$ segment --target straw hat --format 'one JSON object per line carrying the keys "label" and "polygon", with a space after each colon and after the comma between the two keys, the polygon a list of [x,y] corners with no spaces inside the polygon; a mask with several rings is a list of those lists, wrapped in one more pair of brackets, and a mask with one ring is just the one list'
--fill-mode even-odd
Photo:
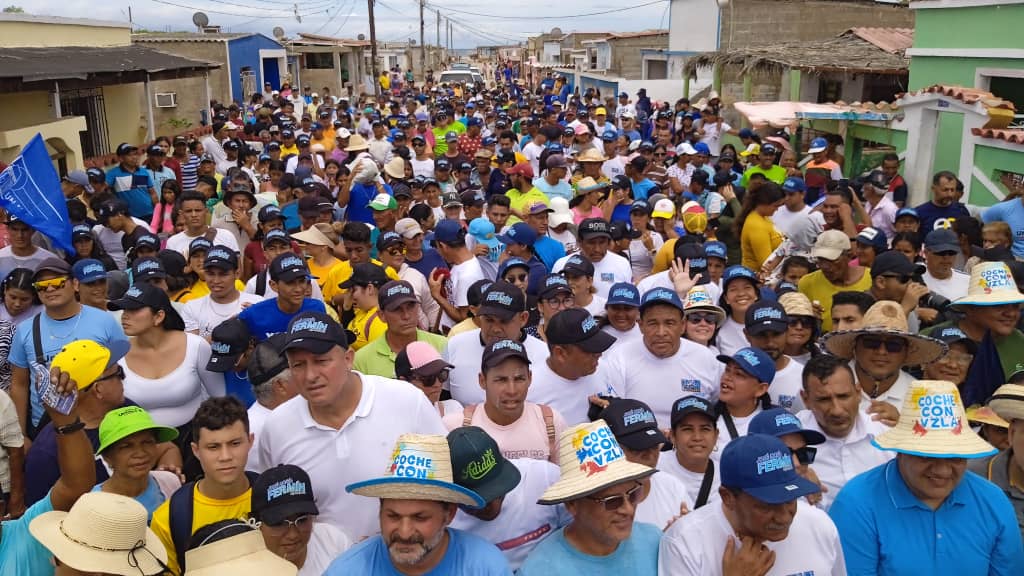
{"label": "straw hat", "polygon": [[369,145],[363,136],[357,133],[353,133],[350,137],[348,146],[345,149],[346,152],[352,152],[365,150],[369,150]]}
{"label": "straw hat", "polygon": [[405,160],[400,156],[396,155],[384,165],[384,172],[393,178],[398,178],[400,179],[405,178]]}
{"label": "straw hat", "polygon": [[319,246],[335,247],[335,243],[315,226],[312,226],[306,230],[290,235],[293,240],[307,244]]}
{"label": "straw hat", "polygon": [[594,147],[589,147],[576,157],[576,162],[605,162],[608,158],[602,153]]}
{"label": "straw hat", "polygon": [[576,185],[579,194],[583,194],[604,189],[609,187],[611,183],[602,183],[597,181],[593,178],[588,176],[579,180]]}
{"label": "straw hat", "polygon": [[717,325],[721,325],[724,321],[726,316],[724,309],[715,305],[706,287],[702,285],[698,285],[693,287],[689,290],[683,303],[684,311],[684,316],[688,313],[694,311],[706,311],[714,313],[717,318]]}
{"label": "straw hat", "polygon": [[628,461],[610,429],[604,421],[600,419],[593,422],[580,424],[563,431],[560,440],[560,479],[549,487],[538,501],[539,504],[557,504],[578,499],[600,491],[606,488],[626,481],[642,479],[655,473],[656,469]]}
{"label": "straw hat", "polygon": [[147,527],[148,513],[142,505],[130,497],[103,492],[91,492],[81,495],[69,512],[55,511],[42,514],[31,521],[29,530],[35,538],[63,563],[78,571],[133,576],[162,573],[162,563],[167,563],[167,551],[154,532]]}
{"label": "straw hat", "polygon": [[445,436],[435,435],[403,434],[398,439],[392,454],[392,461],[385,472],[386,476],[347,485],[345,490],[359,495],[378,498],[429,500],[454,503],[479,508],[486,504],[482,497],[472,491],[455,484],[450,457],[450,450]]}
{"label": "straw hat", "polygon": [[985,424],[994,426],[1005,429],[1009,428],[1009,422],[1004,419],[988,406],[972,406],[966,410],[967,420],[971,423]]}
{"label": "straw hat", "polygon": [[933,380],[914,381],[906,395],[897,426],[875,437],[872,442],[878,449],[926,457],[941,458],[978,458],[993,455],[998,451],[975,433],[969,426],[958,389],[952,382]]}
{"label": "straw hat", "polygon": [[1017,384],[1004,384],[997,389],[989,400],[988,405],[999,417],[1008,422],[1017,419],[1024,419],[1024,386]]}
{"label": "straw hat", "polygon": [[1008,266],[1002,262],[983,262],[972,267],[967,295],[952,302],[954,306],[969,305],[985,306],[1024,303],[1024,294],[1020,293]]}
{"label": "straw hat", "polygon": [[783,307],[788,316],[805,316],[816,317],[813,306],[809,298],[801,292],[789,292],[778,297],[778,301]]}
{"label": "straw hat", "polygon": [[841,331],[826,334],[823,340],[823,345],[832,354],[846,359],[853,358],[856,337],[869,334],[899,336],[905,338],[909,344],[909,350],[904,365],[911,366],[926,364],[939,358],[947,352],[948,346],[942,342],[933,338],[910,333],[905,313],[900,305],[894,301],[882,300],[872,305],[864,315],[862,329]]}
{"label": "straw hat", "polygon": [[202,545],[186,552],[186,567],[185,576],[292,576],[298,573],[297,566],[269,551],[259,530],[252,530],[247,532]]}

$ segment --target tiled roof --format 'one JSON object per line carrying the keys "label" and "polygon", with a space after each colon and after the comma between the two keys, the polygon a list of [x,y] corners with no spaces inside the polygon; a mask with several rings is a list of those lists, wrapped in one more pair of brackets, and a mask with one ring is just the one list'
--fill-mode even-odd
{"label": "tiled roof", "polygon": [[910,96],[928,93],[936,93],[941,94],[968,104],[980,103],[989,108],[1001,108],[1013,111],[1016,110],[1014,103],[996,96],[990,92],[981,89],[952,85],[933,85],[907,94],[905,95]]}
{"label": "tiled roof", "polygon": [[208,33],[186,32],[173,32],[171,33],[152,33],[132,34],[131,38],[133,42],[221,42],[250,36],[254,33]]}
{"label": "tiled roof", "polygon": [[978,137],[1000,140],[1010,143],[1024,145],[1024,129],[999,129],[973,128],[971,133]]}
{"label": "tiled roof", "polygon": [[651,29],[642,31],[634,32],[611,33],[608,38],[611,39],[622,39],[665,35],[670,32],[666,29]]}
{"label": "tiled roof", "polygon": [[904,54],[906,50],[912,46],[913,42],[914,30],[910,28],[855,27],[847,31],[883,50],[892,54]]}

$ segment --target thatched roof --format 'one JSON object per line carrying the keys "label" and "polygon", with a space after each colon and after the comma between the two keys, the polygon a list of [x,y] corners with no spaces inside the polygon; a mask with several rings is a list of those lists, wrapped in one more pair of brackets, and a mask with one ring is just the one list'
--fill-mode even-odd
{"label": "thatched roof", "polygon": [[711,67],[715,65],[726,66],[740,66],[742,73],[755,72],[767,74],[778,74],[792,68],[815,74],[834,72],[851,73],[867,73],[885,75],[907,75],[909,70],[909,59],[901,52],[894,53],[873,44],[851,30],[837,37],[814,42],[782,43],[697,54],[687,59],[686,70],[692,74],[698,68]]}

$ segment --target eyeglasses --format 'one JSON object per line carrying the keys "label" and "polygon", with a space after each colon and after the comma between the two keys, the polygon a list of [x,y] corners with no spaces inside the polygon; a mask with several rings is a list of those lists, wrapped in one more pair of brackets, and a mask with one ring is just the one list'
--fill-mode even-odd
{"label": "eyeglasses", "polygon": [[264,522],[262,525],[274,532],[283,533],[292,527],[299,531],[303,531],[311,529],[315,518],[313,515],[301,515],[293,520],[285,519],[276,524],[271,524]]}
{"label": "eyeglasses", "polygon": [[900,284],[904,284],[909,283],[912,278],[912,275],[882,275],[883,278],[892,279],[897,280]]}
{"label": "eyeglasses", "polygon": [[33,287],[39,292],[44,292],[51,288],[58,290],[63,289],[66,285],[68,280],[68,276],[62,276],[33,282]]}
{"label": "eyeglasses", "polygon": [[550,306],[558,308],[569,308],[575,306],[575,296],[568,296],[560,299],[556,298],[545,299],[544,302]]}
{"label": "eyeglasses", "polygon": [[794,316],[788,318],[788,325],[791,327],[796,327],[813,328],[815,321],[814,319],[809,317]]}
{"label": "eyeglasses", "polygon": [[146,576],[147,572],[143,568],[137,555],[141,552],[150,556],[153,561],[161,568],[160,574],[173,574],[170,568],[146,547],[145,541],[139,541],[132,549],[128,551],[128,562],[129,566],[139,570],[140,574]]}
{"label": "eyeglasses", "polygon": [[442,384],[448,381],[449,375],[449,369],[446,368],[433,375],[426,375],[413,372],[411,376],[411,379],[418,382],[425,387],[429,387],[438,384]]}
{"label": "eyeglasses", "polygon": [[795,455],[801,465],[809,465],[814,463],[816,456],[817,448],[810,446],[805,446],[798,449],[790,449],[791,454]]}
{"label": "eyeglasses", "polygon": [[118,365],[115,373],[102,377],[98,378],[92,382],[94,384],[103,381],[113,379],[125,380],[126,375],[122,366]]}
{"label": "eyeglasses", "polygon": [[640,499],[642,484],[637,483],[634,487],[623,494],[619,494],[603,498],[587,497],[591,500],[602,505],[606,511],[613,511],[621,508],[628,498],[631,505],[636,505]]}
{"label": "eyeglasses", "polygon": [[523,273],[521,274],[509,274],[505,276],[505,281],[512,283],[517,282],[524,282],[528,279],[528,274]]}
{"label": "eyeglasses", "polygon": [[961,366],[967,367],[972,363],[974,356],[970,354],[950,352],[936,360],[937,362],[946,361],[950,361]]}
{"label": "eyeglasses", "polygon": [[707,324],[716,325],[718,320],[717,316],[711,313],[691,312],[686,317],[687,322],[693,324],[698,324],[702,322]]}
{"label": "eyeglasses", "polygon": [[903,351],[907,346],[907,342],[903,339],[899,338],[895,339],[886,339],[867,336],[860,338],[860,343],[866,348],[870,350],[879,350],[883,345],[888,353],[898,353]]}
{"label": "eyeglasses", "polygon": [[668,155],[665,153],[654,153],[654,156],[657,157],[665,157]]}

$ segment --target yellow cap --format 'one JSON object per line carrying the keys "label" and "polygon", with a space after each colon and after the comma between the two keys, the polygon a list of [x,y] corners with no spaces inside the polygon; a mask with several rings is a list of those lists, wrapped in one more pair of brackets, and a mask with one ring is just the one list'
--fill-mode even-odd
{"label": "yellow cap", "polygon": [[109,349],[92,340],[76,340],[64,346],[60,352],[53,358],[51,366],[56,367],[65,372],[75,381],[80,390],[89,386],[106,370],[112,354]]}

